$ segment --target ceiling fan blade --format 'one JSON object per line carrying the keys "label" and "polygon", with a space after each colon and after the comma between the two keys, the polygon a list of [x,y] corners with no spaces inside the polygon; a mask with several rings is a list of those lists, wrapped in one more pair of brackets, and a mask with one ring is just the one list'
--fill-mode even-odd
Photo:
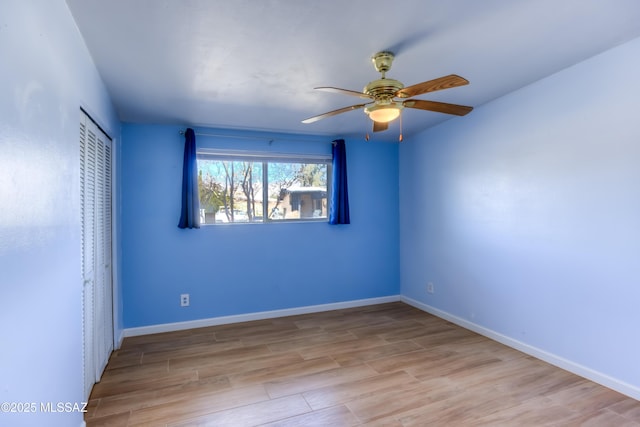
{"label": "ceiling fan blade", "polygon": [[339,93],[348,95],[352,96],[356,96],[365,99],[374,99],[374,97],[362,92],[332,87],[316,87],[315,90],[320,90],[328,92]]}
{"label": "ceiling fan blade", "polygon": [[374,121],[373,124],[373,132],[377,132],[384,131],[388,129],[388,121],[387,123],[383,123]]}
{"label": "ceiling fan blade", "polygon": [[328,112],[315,116],[302,120],[302,123],[312,123],[324,118],[332,116],[346,112],[363,108],[368,104],[360,104],[358,105],[354,105],[335,110]]}
{"label": "ceiling fan blade", "polygon": [[407,100],[403,102],[404,107],[425,110],[461,116],[463,116],[467,114],[473,110],[473,107],[454,104],[445,103],[433,101],[421,100],[415,100]]}
{"label": "ceiling fan blade", "polygon": [[466,85],[469,83],[467,80],[457,75],[453,74],[417,84],[398,90],[394,96],[401,98],[408,98],[422,94],[435,91]]}

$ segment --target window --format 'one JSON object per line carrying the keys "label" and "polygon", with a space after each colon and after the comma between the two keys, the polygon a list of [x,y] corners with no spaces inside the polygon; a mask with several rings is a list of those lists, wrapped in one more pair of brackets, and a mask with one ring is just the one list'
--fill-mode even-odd
{"label": "window", "polygon": [[328,192],[331,160],[330,156],[270,154],[206,150],[198,150],[198,178],[201,215],[200,224],[243,223],[261,223],[268,222],[324,220],[328,219]]}

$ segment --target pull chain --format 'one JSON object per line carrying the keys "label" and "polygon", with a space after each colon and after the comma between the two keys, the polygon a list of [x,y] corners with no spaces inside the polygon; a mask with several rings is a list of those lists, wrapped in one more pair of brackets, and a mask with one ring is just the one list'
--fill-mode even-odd
{"label": "pull chain", "polygon": [[[370,139],[370,136],[368,131],[366,131],[365,136],[365,140],[367,143]],[[365,121],[365,126],[371,126],[371,124],[369,118],[367,117]],[[366,127],[365,128],[366,130]]]}

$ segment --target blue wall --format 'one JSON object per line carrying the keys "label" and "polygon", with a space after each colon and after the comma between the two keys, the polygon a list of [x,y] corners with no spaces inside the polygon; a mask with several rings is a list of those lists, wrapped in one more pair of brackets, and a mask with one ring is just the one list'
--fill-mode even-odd
{"label": "blue wall", "polygon": [[[556,356],[617,383],[628,392],[640,397],[640,342],[637,335],[640,322],[640,131],[640,86],[634,83],[640,73],[640,39],[636,39],[481,107],[468,116],[449,121],[414,138],[400,147],[400,174],[401,294],[444,312]],[[428,280],[435,284],[435,294],[425,292]]]}
{"label": "blue wall", "polygon": [[4,426],[81,426],[83,413],[40,413],[39,402],[83,402],[82,281],[81,274],[79,132],[80,106],[85,107],[114,136],[119,136],[119,123],[104,86],[64,1],[35,1],[7,0],[0,2],[0,124],[0,324],[3,330],[0,357],[0,402],[35,402],[39,413],[15,414],[0,413],[0,423]]}
{"label": "blue wall", "polygon": [[[122,132],[121,192],[122,264],[124,323],[127,328],[281,309],[393,295],[399,294],[398,179],[398,149],[396,144],[373,144],[355,140],[346,140],[352,224],[335,226],[324,223],[236,224],[203,226],[200,230],[182,230],[177,228],[180,211],[181,178],[184,138],[178,133],[182,128],[171,126],[124,124]],[[264,140],[197,136],[197,146],[299,153],[331,153],[331,139],[305,136],[255,134],[196,128],[197,133],[227,133],[233,136],[267,136]],[[180,293],[190,293],[191,307],[179,307]]]}

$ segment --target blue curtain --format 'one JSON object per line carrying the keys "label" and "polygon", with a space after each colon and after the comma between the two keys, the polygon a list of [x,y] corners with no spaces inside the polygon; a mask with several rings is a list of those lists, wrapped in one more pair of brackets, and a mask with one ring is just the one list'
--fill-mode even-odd
{"label": "blue curtain", "polygon": [[182,206],[181,215],[178,227],[183,229],[188,228],[200,228],[199,213],[199,199],[198,184],[197,161],[195,135],[194,129],[188,128],[185,133],[185,144],[183,168],[182,197]]}
{"label": "blue curtain", "polygon": [[334,140],[332,152],[333,156],[332,165],[332,184],[331,199],[329,221],[330,224],[350,224],[348,193],[346,156],[345,143],[343,139]]}

